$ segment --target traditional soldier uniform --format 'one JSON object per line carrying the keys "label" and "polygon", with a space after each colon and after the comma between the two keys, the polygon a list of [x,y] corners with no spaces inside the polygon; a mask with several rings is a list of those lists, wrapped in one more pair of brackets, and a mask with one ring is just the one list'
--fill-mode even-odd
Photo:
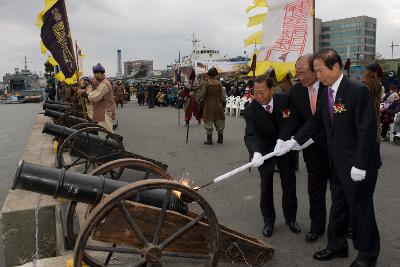
{"label": "traditional soldier uniform", "polygon": [[120,104],[122,108],[125,101],[125,94],[123,86],[121,83],[121,82],[118,81],[115,88],[115,101],[117,108],[119,104]]}
{"label": "traditional soldier uniform", "polygon": [[[112,122],[115,116],[115,104],[113,96],[113,91],[112,86],[108,79],[104,77],[99,83],[93,92],[88,95],[88,100],[93,103],[93,121],[97,123],[107,129],[108,131],[113,132],[113,124]],[[96,75],[96,73],[105,73],[105,69],[104,69],[99,62],[97,65],[93,67],[93,71]]]}
{"label": "traditional soldier uniform", "polygon": [[[88,95],[93,92],[93,86],[90,84],[93,83],[89,77],[83,77],[82,79],[82,83],[81,87],[87,95]],[[87,118],[91,121],[93,121],[93,103],[88,100],[86,100],[83,98],[82,97],[83,103],[84,106],[85,104],[85,110]],[[93,80],[95,80],[94,78]]]}
{"label": "traditional soldier uniform", "polygon": [[225,127],[225,117],[223,104],[226,100],[226,93],[218,80],[214,79],[218,74],[218,72],[214,67],[208,71],[208,80],[199,92],[198,95],[199,102],[203,102],[203,114],[204,128],[206,129],[207,139],[204,143],[209,145],[213,144],[212,138],[213,130],[213,123],[218,133],[218,143],[223,144],[223,131]]}

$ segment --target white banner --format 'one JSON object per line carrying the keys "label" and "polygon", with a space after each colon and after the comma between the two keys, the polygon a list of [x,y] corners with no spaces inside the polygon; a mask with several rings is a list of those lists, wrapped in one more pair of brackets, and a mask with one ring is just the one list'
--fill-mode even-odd
{"label": "white banner", "polygon": [[244,69],[242,68],[247,68],[247,61],[238,61],[234,62],[226,61],[219,62],[221,61],[196,61],[195,64],[195,71],[196,75],[208,73],[206,72],[213,67],[215,67],[218,71],[220,73],[232,72],[241,71]]}
{"label": "white banner", "polygon": [[259,55],[257,61],[266,61],[282,63],[296,62],[299,57],[305,54],[313,52],[313,41],[314,37],[313,30],[313,0],[270,0],[267,1],[268,7],[267,15],[263,25],[263,39]]}

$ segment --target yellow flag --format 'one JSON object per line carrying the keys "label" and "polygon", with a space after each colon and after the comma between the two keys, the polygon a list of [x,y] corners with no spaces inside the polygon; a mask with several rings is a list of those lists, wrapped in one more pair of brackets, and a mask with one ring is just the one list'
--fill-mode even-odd
{"label": "yellow flag", "polygon": [[262,42],[262,31],[258,31],[256,32],[250,36],[245,40],[245,46],[247,46],[257,44],[261,44]]}
{"label": "yellow flag", "polygon": [[48,60],[50,64],[54,67],[54,66],[58,65],[57,61],[55,60],[53,56],[49,56]]}
{"label": "yellow flag", "polygon": [[64,81],[65,80],[65,76],[64,75],[60,70],[55,76],[56,79],[60,81]]}
{"label": "yellow flag", "polygon": [[65,78],[64,81],[65,83],[71,85],[77,83],[78,77],[79,76],[75,73],[72,77],[68,78]]}
{"label": "yellow flag", "polygon": [[263,0],[254,0],[253,3],[254,1],[254,5],[252,6],[248,6],[247,9],[247,13],[248,13],[255,8],[260,7],[267,7],[267,5],[265,1]]}
{"label": "yellow flag", "polygon": [[40,46],[41,54],[46,54],[47,49],[46,48],[42,41],[40,41]]}
{"label": "yellow flag", "polygon": [[250,27],[260,24],[262,24],[263,23],[265,18],[267,14],[265,13],[257,15],[250,17],[249,16],[249,20],[247,26]]}

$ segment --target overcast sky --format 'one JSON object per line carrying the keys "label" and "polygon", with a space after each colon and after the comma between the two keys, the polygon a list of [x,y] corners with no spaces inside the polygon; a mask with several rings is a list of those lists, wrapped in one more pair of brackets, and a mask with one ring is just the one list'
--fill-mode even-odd
{"label": "overcast sky", "polygon": [[[243,40],[254,31],[246,26],[248,18],[246,8],[252,1],[248,0],[96,0],[66,0],[67,8],[72,36],[79,44],[87,55],[84,64],[85,73],[90,75],[90,68],[98,62],[102,63],[109,75],[115,75],[117,68],[116,49],[122,49],[122,61],[141,59],[153,59],[155,69],[163,69],[177,58],[179,49],[182,55],[190,54],[192,44],[188,41],[193,31],[201,39],[203,44],[218,49],[223,53],[232,56],[243,55],[244,48]],[[31,71],[43,71],[43,64],[45,57],[41,55],[39,50],[40,32],[34,23],[37,15],[43,8],[43,0],[0,0],[0,82],[5,72],[13,72],[15,67],[23,67],[23,58],[27,55]],[[400,43],[400,0],[377,1],[373,0],[316,0],[316,16],[323,19],[323,21],[363,15],[377,18],[377,51],[385,57],[391,58],[390,42]],[[400,47],[395,49],[395,57],[400,57]],[[252,50],[247,48],[248,53]]]}

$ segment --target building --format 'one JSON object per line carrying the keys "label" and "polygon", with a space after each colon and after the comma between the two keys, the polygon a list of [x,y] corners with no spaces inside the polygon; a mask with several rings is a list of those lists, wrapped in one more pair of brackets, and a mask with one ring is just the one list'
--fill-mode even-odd
{"label": "building", "polygon": [[153,71],[153,60],[136,60],[134,61],[128,61],[124,62],[124,75],[126,76],[130,76],[134,75],[141,70],[145,70],[148,74],[151,71]]}
{"label": "building", "polygon": [[117,52],[117,78],[122,78],[122,70],[121,57],[121,53],[122,53],[121,49],[118,49]]}
{"label": "building", "polygon": [[377,20],[374,18],[366,16],[355,17],[322,22],[324,21],[316,18],[315,29],[315,46],[316,50],[322,47],[330,47],[336,50],[342,58],[343,62],[347,59],[349,55],[352,62],[360,62],[358,61],[368,62],[374,60],[376,55],[376,32]]}

